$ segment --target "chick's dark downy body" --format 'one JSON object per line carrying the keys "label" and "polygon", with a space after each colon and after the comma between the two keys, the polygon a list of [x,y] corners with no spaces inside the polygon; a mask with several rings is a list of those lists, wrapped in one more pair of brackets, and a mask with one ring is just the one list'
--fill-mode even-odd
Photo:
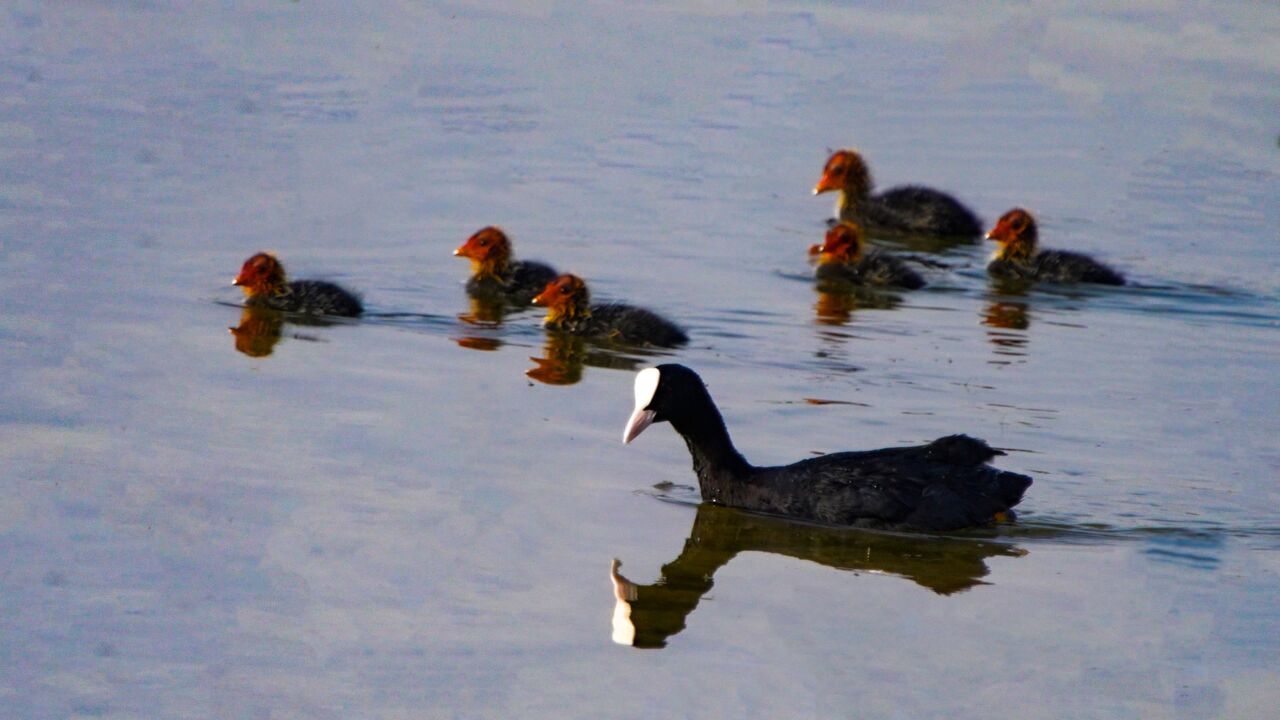
{"label": "chick's dark downy body", "polygon": [[861,154],[853,150],[841,150],[834,153],[825,165],[822,177],[813,190],[815,194],[833,191],[841,192],[838,210],[839,219],[857,223],[874,232],[935,237],[975,238],[981,235],[982,226],[975,214],[956,198],[942,191],[919,185],[900,186],[872,195],[873,181]]}
{"label": "chick's dark downy body", "polygon": [[866,249],[861,227],[847,221],[842,221],[828,230],[823,244],[817,247],[818,261],[815,277],[820,280],[834,280],[867,287],[895,287],[905,289],[918,289],[925,286],[923,278],[899,258],[887,252],[876,248]]}
{"label": "chick's dark downy body", "polygon": [[548,265],[537,261],[522,261],[513,259],[510,239],[500,228],[489,226],[476,232],[462,245],[455,250],[453,254],[472,260],[473,274],[466,283],[467,294],[479,299],[502,301],[513,306],[526,306],[545,288],[546,284],[557,277],[556,271]]}
{"label": "chick's dark downy body", "polygon": [[547,307],[548,313],[543,324],[546,329],[596,339],[635,345],[650,345],[660,347],[673,347],[686,343],[689,337],[679,326],[647,309],[620,303],[591,304],[589,291],[581,278],[567,273],[547,284],[542,293],[533,299],[534,305]]}
{"label": "chick's dark downy body", "polygon": [[1002,245],[988,265],[988,273],[998,280],[1018,282],[1087,283],[1122,286],[1127,282],[1122,274],[1085,254],[1067,251],[1038,249],[1038,226],[1029,212],[1016,208],[1005,213],[987,235],[988,239],[998,242]]}
{"label": "chick's dark downy body", "polygon": [[306,280],[288,281],[281,263],[270,253],[258,253],[247,260],[233,283],[240,286],[246,295],[245,305],[294,313],[354,317],[363,313],[363,304],[355,294],[334,283],[321,280]]}

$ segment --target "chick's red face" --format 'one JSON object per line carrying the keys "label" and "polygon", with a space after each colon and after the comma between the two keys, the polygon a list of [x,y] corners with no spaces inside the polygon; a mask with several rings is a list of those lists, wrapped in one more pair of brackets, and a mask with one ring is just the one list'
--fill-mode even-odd
{"label": "chick's red face", "polygon": [[821,178],[814,188],[814,194],[819,194],[825,192],[842,189],[851,169],[857,161],[853,152],[846,150],[841,150],[833,154],[826,163]]}
{"label": "chick's red face", "polygon": [[246,291],[267,286],[282,281],[283,275],[283,269],[275,257],[267,253],[258,253],[245,261],[238,276],[234,279],[233,284],[244,287]]}
{"label": "chick's red face", "polygon": [[1001,216],[994,227],[986,235],[987,239],[1003,243],[1017,242],[1024,239],[1033,226],[1033,222],[1029,214],[1021,209],[1013,209]]}
{"label": "chick's red face", "polygon": [[585,283],[578,277],[567,273],[548,283],[543,292],[532,300],[533,305],[543,306],[551,308],[559,307],[568,304],[585,290]]}
{"label": "chick's red face", "polygon": [[819,251],[822,255],[837,258],[856,256],[859,245],[858,229],[846,223],[843,223],[832,228],[826,233],[825,240]]}
{"label": "chick's red face", "polygon": [[504,232],[497,227],[489,226],[478,231],[454,251],[455,255],[478,261],[482,261],[501,256],[509,252],[509,241]]}

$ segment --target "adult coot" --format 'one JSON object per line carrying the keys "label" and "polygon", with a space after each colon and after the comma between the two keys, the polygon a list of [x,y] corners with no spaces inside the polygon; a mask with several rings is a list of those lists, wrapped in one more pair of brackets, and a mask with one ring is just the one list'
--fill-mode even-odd
{"label": "adult coot", "polygon": [[943,531],[988,524],[1007,515],[1033,481],[1027,476],[990,467],[986,462],[1001,452],[976,439],[963,435],[945,436],[926,445],[829,454],[778,467],[753,467],[734,447],[721,415],[701,379],[693,370],[675,363],[641,370],[635,378],[635,408],[623,432],[623,443],[629,443],[653,422],[669,421],[687,444],[704,501],[756,511],[831,524],[912,530]]}

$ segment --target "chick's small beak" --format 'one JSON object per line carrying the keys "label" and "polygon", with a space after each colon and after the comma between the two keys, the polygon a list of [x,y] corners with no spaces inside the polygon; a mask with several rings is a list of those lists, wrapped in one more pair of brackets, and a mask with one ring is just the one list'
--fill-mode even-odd
{"label": "chick's small beak", "polygon": [[835,181],[833,177],[829,174],[824,174],[818,183],[813,187],[813,194],[816,195],[829,191],[839,189],[839,185]]}
{"label": "chick's small beak", "polygon": [[238,276],[231,281],[232,286],[239,286],[243,284],[242,277]]}
{"label": "chick's small beak", "polygon": [[453,256],[468,257],[465,244],[460,246],[453,251]]}

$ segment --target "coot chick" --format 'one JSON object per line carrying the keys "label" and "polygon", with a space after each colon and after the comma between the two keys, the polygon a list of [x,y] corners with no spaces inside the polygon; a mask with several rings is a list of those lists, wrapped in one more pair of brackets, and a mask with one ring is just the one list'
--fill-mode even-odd
{"label": "coot chick", "polygon": [[1113,285],[1124,285],[1126,281],[1120,273],[1084,254],[1054,250],[1038,250],[1036,246],[1038,237],[1036,222],[1029,212],[1019,207],[1004,213],[986,237],[999,243],[1000,247],[994,254],[988,266],[988,273],[999,280],[1074,283],[1080,282]]}
{"label": "coot chick", "polygon": [[815,195],[830,191],[840,191],[837,214],[840,219],[856,222],[874,232],[965,238],[975,238],[982,234],[982,226],[975,214],[952,196],[931,188],[913,185],[900,186],[872,196],[873,180],[862,157],[856,150],[844,149],[834,153],[826,163],[822,177],[813,190]]}
{"label": "coot chick", "polygon": [[890,286],[907,289],[918,289],[926,285],[920,275],[910,268],[900,259],[884,251],[877,249],[866,250],[862,228],[848,221],[842,221],[828,230],[823,244],[817,248],[817,268],[814,276],[821,280],[839,280],[862,286]]}
{"label": "coot chick", "polygon": [[745,509],[838,525],[911,530],[944,531],[988,524],[1007,515],[1033,481],[1028,476],[996,469],[984,463],[1001,453],[982,441],[963,435],[946,436],[926,445],[829,454],[778,467],[753,467],[734,447],[721,415],[698,374],[676,363],[641,370],[635,380],[635,408],[623,432],[623,443],[629,443],[653,422],[668,421],[684,439],[690,451],[704,501]]}
{"label": "coot chick", "polygon": [[675,324],[646,309],[629,305],[613,303],[592,305],[585,282],[575,275],[565,274],[548,283],[542,293],[531,300],[534,305],[547,307],[548,313],[543,323],[545,328],[587,337],[635,345],[650,345],[662,347],[672,347],[686,343],[688,338],[685,332]]}
{"label": "coot chick", "polygon": [[513,261],[511,243],[503,230],[494,226],[488,226],[476,232],[462,245],[454,251],[454,255],[467,258],[472,262],[473,274],[466,284],[467,292],[474,297],[503,300],[513,305],[526,306],[557,276],[556,271],[546,264],[534,261]]}
{"label": "coot chick", "polygon": [[316,280],[287,281],[283,266],[273,254],[261,252],[246,260],[238,276],[233,280],[233,284],[241,287],[247,297],[246,306],[263,307],[286,312],[354,317],[363,313],[363,306],[359,298],[349,291],[331,282]]}

